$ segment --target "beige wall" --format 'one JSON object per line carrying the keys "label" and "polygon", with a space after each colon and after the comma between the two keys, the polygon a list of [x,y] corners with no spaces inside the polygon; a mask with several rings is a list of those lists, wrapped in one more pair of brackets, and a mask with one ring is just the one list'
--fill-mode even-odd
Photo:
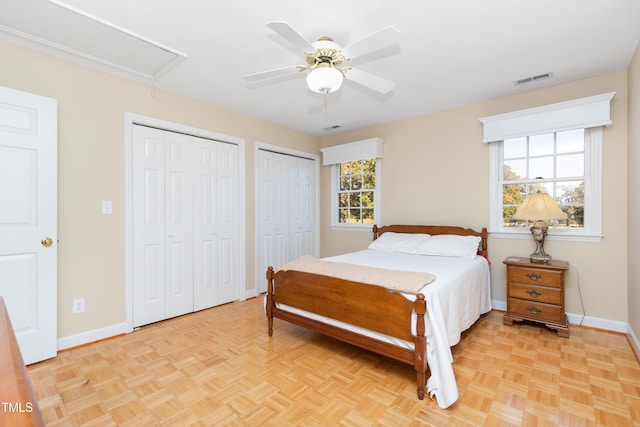
{"label": "beige wall", "polygon": [[628,215],[628,260],[629,270],[628,281],[629,285],[628,308],[630,325],[634,332],[636,338],[640,339],[640,262],[640,205],[640,43],[634,55],[628,71],[629,91],[629,131],[627,164],[629,175],[628,202],[629,206]]}
{"label": "beige wall", "polygon": [[[578,285],[578,276],[587,316],[628,322],[627,257],[627,201],[621,196],[627,193],[626,169],[627,133],[627,72],[618,72],[594,78],[481,103],[343,134],[323,139],[323,147],[373,137],[384,138],[384,158],[382,162],[382,224],[410,223],[466,226],[478,229],[489,224],[489,146],[482,143],[482,128],[479,118],[609,92],[617,92],[612,104],[613,125],[605,129],[603,137],[603,240],[598,243],[581,243],[549,240],[545,246],[554,258],[568,260],[575,269],[568,272],[566,290],[567,312],[582,314]],[[329,167],[323,167],[321,178],[322,188],[321,249],[324,256],[365,248],[371,238],[370,233],[331,230],[328,208],[330,204]],[[526,256],[534,250],[532,239],[520,240],[491,238],[489,242],[489,252],[492,263],[492,298],[505,302],[505,270],[502,260],[510,255]]]}
{"label": "beige wall", "polygon": [[[295,131],[159,90],[153,96],[151,87],[6,44],[0,42],[0,85],[58,99],[58,174],[59,178],[58,235],[59,240],[58,303],[58,337],[64,337],[125,322],[125,275],[124,114],[129,112],[242,138],[246,144],[246,275],[248,288],[254,288],[254,196],[254,151],[255,141],[278,145],[318,154],[319,138]],[[72,299],[81,297],[86,298],[86,312],[72,316]],[[113,200],[113,215],[101,215],[100,200]]]}
{"label": "beige wall", "polygon": [[[382,223],[454,224],[477,228],[488,226],[489,147],[481,143],[482,127],[478,118],[613,91],[617,94],[612,103],[613,124],[604,131],[603,230],[605,237],[600,243],[547,242],[547,249],[555,258],[568,260],[578,272],[587,316],[631,323],[637,334],[640,330],[640,272],[637,265],[639,237],[631,219],[639,216],[638,188],[640,184],[638,172],[630,172],[631,180],[627,183],[627,167],[639,163],[640,55],[637,51],[631,69],[594,78],[347,133],[322,139],[158,90],[153,97],[150,87],[5,44],[0,43],[0,55],[3,59],[0,69],[0,85],[55,98],[59,106],[59,315],[58,336],[63,337],[125,322],[124,257],[124,112],[130,112],[243,138],[246,142],[246,241],[247,288],[254,288],[254,145],[256,141],[317,153],[318,148],[372,137],[385,138],[382,185]],[[323,256],[365,248],[371,238],[370,233],[334,231],[329,227],[329,167],[323,167],[321,173],[321,247]],[[532,240],[512,240],[491,238],[489,249],[492,262],[492,297],[504,302],[505,296],[503,259],[508,255],[527,255],[534,249]],[[578,274],[572,269],[567,276],[567,308],[570,313],[582,313],[578,289]],[[86,297],[86,313],[71,315],[71,300]],[[100,201],[104,199],[114,200],[114,215],[100,215]],[[630,87],[632,119],[627,127],[627,81]],[[619,194],[629,194],[630,206]],[[627,130],[633,139],[627,143]],[[634,238],[627,240],[628,230]]]}

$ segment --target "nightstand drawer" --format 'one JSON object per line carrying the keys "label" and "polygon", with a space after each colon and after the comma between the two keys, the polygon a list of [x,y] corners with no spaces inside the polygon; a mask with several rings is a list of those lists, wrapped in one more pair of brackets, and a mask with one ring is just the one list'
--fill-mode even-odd
{"label": "nightstand drawer", "polygon": [[565,314],[562,306],[560,306],[532,301],[523,300],[515,298],[509,298],[509,313],[529,319],[559,324],[566,324],[566,319]]}
{"label": "nightstand drawer", "polygon": [[509,288],[508,295],[511,297],[527,300],[551,304],[562,305],[563,303],[563,295],[561,289],[557,288],[547,287],[532,285],[527,285],[519,283],[508,283]]}
{"label": "nightstand drawer", "polygon": [[508,276],[507,280],[510,282],[517,282],[525,284],[528,284],[557,287],[555,288],[561,288],[562,280],[562,272],[557,271],[541,270],[529,268],[512,267],[508,269]]}

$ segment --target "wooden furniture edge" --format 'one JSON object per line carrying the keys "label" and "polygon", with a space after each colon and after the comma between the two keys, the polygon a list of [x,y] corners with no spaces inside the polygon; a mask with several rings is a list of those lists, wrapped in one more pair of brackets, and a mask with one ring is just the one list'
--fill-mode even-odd
{"label": "wooden furniture edge", "polygon": [[20,427],[25,426],[45,426],[44,422],[26,369],[5,304],[4,299],[0,295],[0,426]]}

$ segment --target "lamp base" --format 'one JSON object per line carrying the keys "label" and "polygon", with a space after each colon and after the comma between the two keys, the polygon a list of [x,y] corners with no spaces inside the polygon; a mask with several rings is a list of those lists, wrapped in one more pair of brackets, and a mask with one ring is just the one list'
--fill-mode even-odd
{"label": "lamp base", "polygon": [[534,223],[530,229],[534,240],[536,244],[536,250],[530,256],[531,262],[538,263],[547,263],[551,261],[551,256],[546,253],[544,249],[544,243],[548,228],[546,222],[538,220]]}
{"label": "lamp base", "polygon": [[547,263],[551,261],[552,257],[549,255],[545,253],[534,253],[530,255],[530,261],[534,263]]}

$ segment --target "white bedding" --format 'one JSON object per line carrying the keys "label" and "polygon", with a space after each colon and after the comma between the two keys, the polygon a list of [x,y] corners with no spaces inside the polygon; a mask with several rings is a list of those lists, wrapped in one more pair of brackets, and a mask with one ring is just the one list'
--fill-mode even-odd
{"label": "white bedding", "polygon": [[[427,358],[432,376],[427,380],[427,391],[432,398],[435,394],[439,407],[446,408],[458,399],[458,390],[452,366],[452,356],[450,347],[458,343],[462,332],[468,328],[483,314],[491,310],[491,298],[488,261],[484,258],[479,256],[473,259],[468,258],[415,255],[369,249],[327,258],[325,260],[397,270],[426,272],[434,274],[436,278],[434,282],[424,287],[420,292],[425,295],[427,303],[426,329],[427,343]],[[413,349],[414,344],[323,317],[287,306],[279,305],[280,309],[285,310],[328,323],[403,347]],[[415,295],[402,293],[407,298],[415,301]]]}

